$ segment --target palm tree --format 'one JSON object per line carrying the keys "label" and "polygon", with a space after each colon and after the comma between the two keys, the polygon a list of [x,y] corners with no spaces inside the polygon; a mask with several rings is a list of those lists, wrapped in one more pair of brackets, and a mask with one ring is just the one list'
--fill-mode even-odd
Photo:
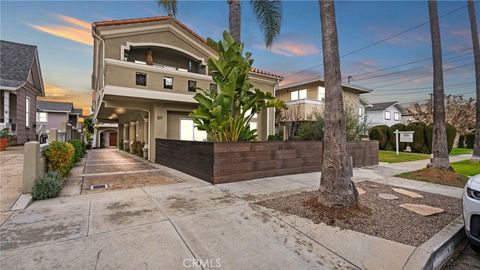
{"label": "palm tree", "polygon": [[433,70],[433,123],[432,150],[433,158],[428,166],[440,169],[451,170],[449,158],[446,129],[445,118],[444,87],[443,78],[442,55],[441,42],[437,4],[436,0],[429,0],[428,3],[430,22],[432,48]]}
{"label": "palm tree", "polygon": [[342,95],[341,80],[340,63],[337,32],[336,25],[334,1],[328,0],[319,0],[320,8],[323,54],[324,77],[325,81],[325,113],[325,122],[323,146],[323,159],[320,189],[319,202],[327,206],[344,207],[351,207],[357,205],[358,201],[358,193],[348,171],[346,145],[346,134],[343,99]]}
{"label": "palm tree", "polygon": [[476,89],[476,126],[475,143],[472,158],[474,160],[480,161],[480,52],[477,25],[476,15],[474,5],[474,0],[468,0],[468,7],[471,26],[471,34],[472,38],[473,48],[475,67]]}
{"label": "palm tree", "polygon": [[[257,22],[264,36],[265,44],[268,48],[272,45],[273,41],[277,38],[280,32],[281,22],[281,2],[277,0],[251,0],[250,3],[257,20]],[[236,42],[241,43],[241,7],[240,0],[228,0],[227,2],[229,6],[229,31]],[[159,5],[163,7],[169,15],[176,16],[177,12],[176,0],[158,0]]]}

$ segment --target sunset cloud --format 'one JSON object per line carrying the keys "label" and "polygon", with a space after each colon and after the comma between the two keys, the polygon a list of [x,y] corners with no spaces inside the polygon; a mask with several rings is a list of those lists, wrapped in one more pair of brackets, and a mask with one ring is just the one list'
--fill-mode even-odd
{"label": "sunset cloud", "polygon": [[61,21],[60,24],[52,25],[47,25],[27,24],[31,27],[39,31],[47,33],[55,36],[60,37],[77,42],[83,44],[91,46],[93,45],[93,39],[91,35],[91,27],[89,23],[85,21],[71,17],[59,14],[55,14],[54,17]]}
{"label": "sunset cloud", "polygon": [[271,52],[282,55],[289,56],[302,56],[311,55],[319,53],[320,50],[314,46],[315,45],[299,42],[283,41],[279,41],[281,42],[274,43],[270,49]]}
{"label": "sunset cloud", "polygon": [[64,88],[60,86],[48,83],[44,83],[45,91],[45,97],[37,97],[41,100],[53,101],[62,102],[72,102],[75,108],[82,108],[84,115],[88,115],[90,110],[90,101],[88,93],[87,95],[88,90],[82,91],[77,91]]}

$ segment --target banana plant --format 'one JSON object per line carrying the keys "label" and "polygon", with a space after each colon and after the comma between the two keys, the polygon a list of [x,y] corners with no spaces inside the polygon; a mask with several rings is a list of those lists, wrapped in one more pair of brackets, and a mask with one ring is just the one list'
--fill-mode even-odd
{"label": "banana plant", "polygon": [[218,58],[209,57],[208,62],[208,66],[212,76],[212,80],[217,84],[217,89],[201,89],[193,98],[199,103],[198,108],[193,110],[190,115],[199,130],[205,130],[210,140],[234,142],[241,141],[251,141],[257,138],[256,129],[250,129],[249,123],[253,116],[258,113],[267,108],[279,108],[286,109],[285,103],[281,100],[277,99],[269,92],[264,92],[254,87],[249,78],[249,73],[254,61],[251,57],[251,53],[248,52],[243,55],[243,45],[236,42],[226,30],[223,34],[223,40],[217,42],[209,38],[206,43],[218,53]]}

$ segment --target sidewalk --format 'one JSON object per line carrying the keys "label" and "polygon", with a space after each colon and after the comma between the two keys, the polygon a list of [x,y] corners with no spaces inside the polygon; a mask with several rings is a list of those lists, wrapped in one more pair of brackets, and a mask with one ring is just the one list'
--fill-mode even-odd
{"label": "sidewalk", "polygon": [[[194,259],[213,264],[219,263],[225,269],[330,269],[334,268],[361,269],[401,269],[413,251],[415,247],[352,231],[340,229],[322,224],[314,224],[308,220],[251,204],[255,200],[286,193],[318,189],[321,173],[313,173],[282,176],[213,186],[203,181],[177,171],[156,164],[152,165],[177,177],[181,182],[164,185],[153,185],[124,190],[66,197],[35,202],[27,209],[15,212],[0,228],[1,240],[0,267],[7,269],[56,268],[71,269],[134,269],[140,268],[163,269],[177,269],[190,268]],[[356,182],[367,180],[403,186],[413,189],[458,197],[458,188],[447,187],[388,176],[388,170],[398,170],[388,165],[381,165],[363,169],[354,169],[354,178]]]}
{"label": "sidewalk", "polygon": [[13,205],[21,193],[22,191],[23,156],[24,156],[23,146],[12,146],[7,148],[7,151],[0,152],[0,225],[12,214],[8,211]]}

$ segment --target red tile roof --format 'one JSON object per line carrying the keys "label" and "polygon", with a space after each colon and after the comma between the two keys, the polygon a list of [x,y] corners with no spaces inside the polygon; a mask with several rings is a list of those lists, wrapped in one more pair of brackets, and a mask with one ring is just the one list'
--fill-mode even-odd
{"label": "red tile roof", "polygon": [[[196,33],[187,26],[175,18],[171,16],[158,16],[156,17],[150,17],[130,19],[116,20],[102,21],[98,21],[93,23],[93,27],[103,27],[119,25],[137,24],[140,23],[156,22],[170,20],[174,22],[182,28],[193,35],[203,43],[207,44],[206,39],[205,39]],[[251,68],[251,72],[259,74],[273,77],[283,79],[281,75],[276,74],[263,70],[256,68]]]}

